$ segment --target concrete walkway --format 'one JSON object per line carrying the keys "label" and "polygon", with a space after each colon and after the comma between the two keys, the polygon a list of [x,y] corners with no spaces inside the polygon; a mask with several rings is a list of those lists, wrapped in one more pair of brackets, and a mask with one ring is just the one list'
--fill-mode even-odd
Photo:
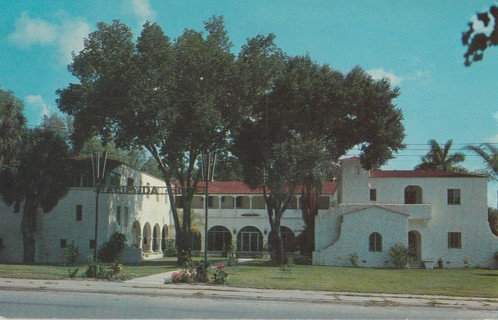
{"label": "concrete walkway", "polygon": [[14,279],[0,279],[0,290],[33,291],[44,292],[48,291],[94,293],[107,294],[150,295],[154,296],[196,298],[223,299],[281,301],[286,301],[304,303],[321,303],[348,304],[366,306],[408,306],[469,309],[470,310],[485,310],[498,311],[498,298],[479,298],[394,294],[378,294],[291,290],[270,290],[194,284],[164,284],[164,279],[170,277],[171,272],[167,272],[150,276],[125,281],[73,280],[36,280]]}

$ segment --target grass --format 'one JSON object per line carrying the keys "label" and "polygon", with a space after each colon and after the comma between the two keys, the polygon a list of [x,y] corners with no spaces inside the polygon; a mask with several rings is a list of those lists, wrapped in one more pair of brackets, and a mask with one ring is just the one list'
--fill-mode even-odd
{"label": "grass", "polygon": [[384,269],[362,268],[349,268],[318,266],[310,266],[296,265],[282,278],[279,267],[270,266],[268,261],[256,260],[236,267],[227,267],[226,270],[229,275],[228,281],[230,286],[241,287],[283,289],[296,289],[322,291],[351,292],[377,293],[442,295],[453,296],[498,298],[498,270],[474,269]]}
{"label": "grass", "polygon": [[[498,298],[498,270],[474,269],[435,269],[431,270],[417,269],[386,269],[329,267],[323,266],[296,265],[283,275],[279,267],[271,266],[267,260],[254,260],[235,267],[226,267],[226,271],[229,275],[228,286],[274,289],[311,290],[342,292],[383,293],[404,294],[421,294],[489,298]],[[0,264],[0,277],[5,278],[39,279],[54,280],[67,279],[69,267],[50,265]],[[124,271],[127,278],[138,277],[171,271],[178,269],[175,258],[164,258],[159,260],[145,261],[140,265],[125,265]],[[80,265],[77,278],[81,278],[86,269],[86,265]]]}
{"label": "grass", "polygon": [[[87,265],[66,266],[58,265],[44,265],[4,264],[0,264],[0,277],[4,278],[27,279],[34,279],[57,280],[67,279],[69,276],[68,270],[71,269],[80,268],[75,278],[82,278],[87,268]],[[145,261],[140,265],[125,265],[123,277],[130,278],[140,277],[171,271],[178,269],[176,257],[164,258],[156,260]]]}

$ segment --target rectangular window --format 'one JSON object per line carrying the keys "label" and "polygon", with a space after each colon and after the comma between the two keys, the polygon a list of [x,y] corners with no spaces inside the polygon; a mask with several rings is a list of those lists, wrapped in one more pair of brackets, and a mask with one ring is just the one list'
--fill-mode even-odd
{"label": "rectangular window", "polygon": [[125,227],[128,227],[129,219],[129,211],[128,207],[126,207],[124,208],[125,214]]}
{"label": "rectangular window", "polygon": [[118,225],[121,225],[121,206],[117,206],[116,216],[116,220]]}
{"label": "rectangular window", "polygon": [[448,248],[453,249],[461,249],[461,232],[448,232]]}
{"label": "rectangular window", "polygon": [[183,208],[183,197],[181,196],[175,196],[175,202],[176,208],[181,209]]}
{"label": "rectangular window", "polygon": [[95,249],[96,245],[96,244],[95,240],[90,240],[89,243],[89,248],[91,249]]}
{"label": "rectangular window", "polygon": [[129,187],[133,187],[134,185],[134,179],[130,178],[128,178],[127,181],[127,186]]}
{"label": "rectangular window", "polygon": [[330,197],[326,196],[320,196],[319,199],[319,209],[320,209],[324,210],[329,209],[330,205]]}
{"label": "rectangular window", "polygon": [[65,239],[60,239],[60,248],[65,248],[67,245],[67,240]]}
{"label": "rectangular window", "polygon": [[82,205],[76,205],[76,221],[82,221]]}
{"label": "rectangular window", "polygon": [[111,186],[120,186],[121,175],[115,172],[110,172],[109,176],[110,181],[109,182]]}
{"label": "rectangular window", "polygon": [[459,205],[461,204],[461,200],[460,189],[448,189],[447,196],[447,201],[448,205]]}
{"label": "rectangular window", "polygon": [[377,194],[376,189],[370,189],[370,201],[377,201]]}

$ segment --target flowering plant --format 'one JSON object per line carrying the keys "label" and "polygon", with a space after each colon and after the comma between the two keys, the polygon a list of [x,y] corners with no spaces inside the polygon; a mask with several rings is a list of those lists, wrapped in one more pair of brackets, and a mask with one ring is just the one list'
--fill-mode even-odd
{"label": "flowering plant", "polygon": [[184,282],[184,276],[185,276],[183,271],[176,271],[178,272],[173,272],[171,275],[171,282],[174,283],[179,283]]}
{"label": "flowering plant", "polygon": [[225,284],[228,276],[224,269],[225,267],[223,263],[218,263],[216,267],[216,269],[213,275],[213,282],[216,284]]}

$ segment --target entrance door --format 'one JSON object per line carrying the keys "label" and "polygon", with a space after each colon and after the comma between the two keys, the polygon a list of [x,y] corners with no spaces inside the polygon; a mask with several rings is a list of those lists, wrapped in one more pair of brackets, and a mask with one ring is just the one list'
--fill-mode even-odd
{"label": "entrance door", "polygon": [[408,234],[408,244],[410,252],[410,254],[415,261],[420,261],[421,259],[421,238],[420,234],[416,231],[411,230]]}

